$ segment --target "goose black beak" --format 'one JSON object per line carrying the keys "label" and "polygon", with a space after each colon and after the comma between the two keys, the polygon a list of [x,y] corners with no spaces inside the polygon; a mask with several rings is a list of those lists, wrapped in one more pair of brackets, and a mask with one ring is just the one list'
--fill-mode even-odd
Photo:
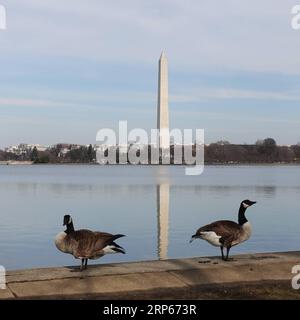
{"label": "goose black beak", "polygon": [[251,206],[257,203],[256,201],[252,201]]}

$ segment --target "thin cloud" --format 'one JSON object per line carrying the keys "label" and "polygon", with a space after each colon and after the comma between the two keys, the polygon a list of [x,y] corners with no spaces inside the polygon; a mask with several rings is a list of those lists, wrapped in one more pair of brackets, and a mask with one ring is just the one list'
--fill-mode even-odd
{"label": "thin cloud", "polygon": [[223,88],[210,88],[208,89],[202,88],[197,89],[199,90],[195,89],[189,94],[183,95],[171,95],[170,98],[171,101],[176,103],[191,102],[198,102],[205,99],[216,99],[220,100],[227,99],[234,99],[257,100],[267,100],[271,102],[275,100],[282,101],[300,101],[300,93],[294,92],[273,92],[253,90],[243,90]]}
{"label": "thin cloud", "polygon": [[69,107],[73,105],[65,102],[56,101],[48,100],[28,99],[8,98],[0,98],[0,107],[8,107],[6,106],[13,107],[64,107],[68,106]]}
{"label": "thin cloud", "polygon": [[[255,0],[251,1],[225,0],[223,7],[218,0],[155,0],[151,1],[129,0],[90,0],[86,2],[79,0],[66,1],[56,0],[0,0],[7,9],[9,28],[0,35],[1,58],[0,65],[0,103],[2,136],[8,144],[11,136],[26,133],[28,137],[51,137],[55,134],[64,137],[72,132],[74,140],[90,140],[91,123],[99,122],[99,126],[117,122],[121,114],[138,126],[147,127],[156,115],[157,59],[163,49],[168,53],[170,72],[170,118],[181,127],[201,121],[212,135],[222,128],[225,133],[231,129],[225,127],[220,114],[212,111],[224,110],[228,120],[245,119],[245,113],[250,110],[238,104],[251,106],[250,122],[241,121],[243,128],[237,126],[235,139],[248,140],[248,129],[253,131],[253,136],[257,135],[257,130],[265,130],[267,136],[277,132],[276,124],[285,122],[280,131],[283,141],[287,142],[299,131],[289,129],[299,114],[296,104],[300,99],[298,79],[300,74],[300,31],[293,30],[290,25],[291,17],[290,9],[295,4],[295,0]],[[43,133],[35,132],[34,126],[21,126],[12,118],[9,126],[5,122],[5,116],[25,117],[29,119],[37,114],[43,119]],[[193,113],[198,104],[203,113]],[[264,107],[271,109],[270,120]],[[282,105],[286,108],[283,118]],[[51,117],[55,117],[55,121],[51,122]],[[219,73],[226,76],[217,77]]]}
{"label": "thin cloud", "polygon": [[42,55],[60,57],[78,57],[105,62],[109,61],[152,63],[162,49],[167,51],[175,67],[197,70],[213,68],[228,70],[241,70],[265,72],[275,72],[300,74],[300,49],[299,34],[290,27],[291,7],[295,4],[295,0],[254,0],[248,3],[237,0],[226,0],[226,4],[220,8],[219,1],[213,0],[206,1],[190,0],[185,1],[173,0],[165,0],[141,1],[137,0],[117,1],[92,0],[88,2],[76,0],[63,2],[58,0],[46,0],[42,2],[35,0],[20,1],[16,0],[3,1],[9,11],[9,32],[0,41],[1,55],[30,54],[37,56]]}
{"label": "thin cloud", "polygon": [[[65,92],[66,100],[64,101],[45,99],[39,99],[11,98],[0,98],[0,107],[14,106],[17,107],[64,107],[68,108],[77,107],[94,107],[103,108],[105,104],[109,103],[136,104],[144,105],[144,107],[135,108],[127,107],[128,112],[133,111],[147,111],[151,106],[155,107],[156,103],[156,96],[154,92],[143,92],[121,91],[111,91],[104,93],[84,93],[86,92],[72,94],[71,92]],[[241,90],[224,88],[202,88],[191,90],[189,94],[170,94],[170,103],[196,103],[205,100],[222,100],[227,99],[232,100],[236,99],[247,100],[288,101],[300,101],[300,95],[296,92],[277,92]],[[111,110],[124,110],[123,106],[112,105],[108,108]],[[62,92],[59,93],[61,96]]]}

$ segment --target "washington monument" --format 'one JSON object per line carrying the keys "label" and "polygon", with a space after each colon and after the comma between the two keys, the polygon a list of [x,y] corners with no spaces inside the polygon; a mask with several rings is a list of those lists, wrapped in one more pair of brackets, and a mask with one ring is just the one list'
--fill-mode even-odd
{"label": "washington monument", "polygon": [[158,88],[158,95],[157,118],[157,129],[159,129],[159,147],[162,149],[168,149],[170,146],[169,123],[169,117],[168,94],[168,64],[166,56],[163,51],[159,60],[159,65]]}

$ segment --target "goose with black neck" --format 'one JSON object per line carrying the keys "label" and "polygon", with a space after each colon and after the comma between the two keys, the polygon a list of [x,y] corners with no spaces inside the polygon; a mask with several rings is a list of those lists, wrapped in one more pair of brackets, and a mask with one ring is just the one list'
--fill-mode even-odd
{"label": "goose with black neck", "polygon": [[[228,261],[230,251],[231,247],[235,246],[247,240],[251,237],[252,231],[252,227],[250,223],[247,219],[245,215],[246,210],[257,202],[251,201],[247,199],[241,202],[238,214],[238,223],[233,221],[223,220],[216,221],[210,224],[204,226],[198,229],[197,231],[192,237],[190,243],[195,239],[201,239],[205,240],[213,246],[220,247],[221,251],[222,258],[224,261]],[[226,248],[226,257],[224,254],[224,248]]]}
{"label": "goose with black neck", "polygon": [[125,250],[114,241],[120,238],[125,236],[121,234],[116,234],[114,235],[109,233],[96,231],[92,231],[84,229],[78,230],[76,231],[73,224],[73,221],[70,215],[65,215],[64,218],[63,225],[66,226],[66,230],[62,232],[58,233],[55,239],[55,244],[58,249],[62,252],[66,253],[71,254],[77,259],[81,259],[81,265],[80,269],[81,271],[87,268],[88,260],[90,259],[94,260],[100,258],[106,254],[121,253],[125,254]]}

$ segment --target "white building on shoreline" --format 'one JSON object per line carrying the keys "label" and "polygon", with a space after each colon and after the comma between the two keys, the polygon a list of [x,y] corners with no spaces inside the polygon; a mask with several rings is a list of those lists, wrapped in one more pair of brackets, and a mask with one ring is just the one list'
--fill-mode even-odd
{"label": "white building on shoreline", "polygon": [[18,145],[12,146],[8,146],[10,147],[5,148],[5,152],[13,153],[14,154],[19,156],[21,155],[25,155],[31,152],[35,147],[38,151],[42,152],[45,151],[50,147],[38,144],[25,144],[23,143]]}

